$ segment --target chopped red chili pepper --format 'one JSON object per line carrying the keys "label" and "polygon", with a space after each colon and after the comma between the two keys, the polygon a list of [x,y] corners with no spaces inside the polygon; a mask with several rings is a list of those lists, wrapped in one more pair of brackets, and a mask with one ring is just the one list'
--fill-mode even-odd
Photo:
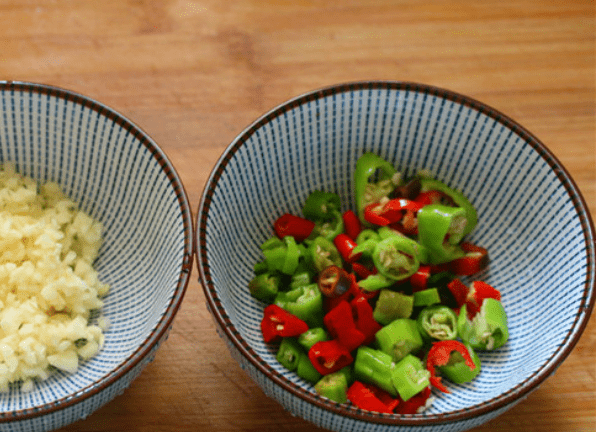
{"label": "chopped red chili pepper", "polygon": [[452,261],[449,264],[450,271],[457,275],[469,276],[475,274],[483,269],[489,261],[489,255],[486,249],[464,241],[461,245],[461,249],[466,252],[465,256]]}
{"label": "chopped red chili pepper", "polygon": [[402,207],[401,202],[408,201],[404,199],[393,199],[388,201],[383,205],[379,211],[379,215],[387,220],[387,225],[399,222],[402,217]]}
{"label": "chopped red chili pepper", "polygon": [[412,275],[409,280],[412,288],[413,292],[421,291],[427,289],[427,284],[430,277],[432,273],[431,266],[421,264],[417,272]]}
{"label": "chopped red chili pepper", "polygon": [[441,200],[441,192],[433,190],[432,191],[428,191],[422,192],[419,193],[414,200],[414,201],[419,203],[423,205],[423,206],[432,204],[437,203]]}
{"label": "chopped red chili pepper", "polygon": [[355,273],[360,277],[358,278],[364,279],[368,277],[369,275],[373,275],[377,273],[377,271],[375,267],[370,268],[361,263],[357,262],[353,262],[352,264],[352,268]]}
{"label": "chopped red chili pepper", "polygon": [[414,201],[423,205],[423,206],[431,204],[441,204],[445,205],[454,206],[455,204],[452,198],[448,195],[440,191],[436,190],[430,190],[428,191],[423,191],[418,194]]}
{"label": "chopped red chili pepper", "polygon": [[274,304],[270,304],[264,310],[264,315],[261,324],[261,329],[265,343],[273,342],[284,337],[293,337],[298,336],[308,330],[309,326],[302,320],[289,312]]}
{"label": "chopped red chili pepper", "polygon": [[492,298],[499,301],[501,300],[501,294],[499,291],[488,284],[482,281],[475,281],[472,283],[473,291],[473,297],[478,303],[482,302],[484,298]]}
{"label": "chopped red chili pepper", "polygon": [[387,410],[394,412],[401,402],[400,398],[395,398],[388,393],[387,391],[380,388],[376,385],[371,383],[364,383],[365,387],[373,392],[373,393],[385,406]]}
{"label": "chopped red chili pepper", "polygon": [[371,411],[383,413],[393,413],[393,408],[390,408],[389,400],[387,404],[378,398],[373,389],[373,386],[368,386],[359,381],[355,381],[348,389],[347,396],[351,403],[355,405],[359,408],[367,411]]}
{"label": "chopped red chili pepper", "polygon": [[479,311],[484,299],[488,298],[492,298],[501,302],[501,293],[490,285],[482,281],[474,281],[471,285],[466,298],[467,311],[471,320]]}
{"label": "chopped red chili pepper", "polygon": [[366,291],[361,288],[358,284],[356,280],[356,276],[354,273],[350,273],[349,275],[351,282],[350,289],[343,294],[337,297],[330,297],[324,296],[324,307],[327,312],[330,311],[337,306],[340,302],[344,301],[351,302],[355,299],[364,298],[367,302],[375,298],[379,295],[379,291]]}
{"label": "chopped red chili pepper", "polygon": [[404,198],[408,199],[413,200],[418,196],[421,190],[421,183],[419,178],[415,177],[410,180],[406,183],[399,186],[393,191],[393,196],[399,198]]}
{"label": "chopped red chili pepper", "polygon": [[322,270],[319,274],[318,279],[318,286],[320,291],[327,297],[340,297],[350,290],[353,284],[353,280],[347,272],[338,266],[332,265]]}
{"label": "chopped red chili pepper", "polygon": [[333,242],[336,247],[340,253],[344,261],[351,263],[359,259],[362,255],[362,253],[358,253],[354,254],[353,251],[357,245],[355,241],[347,234],[341,233],[335,237]]}
{"label": "chopped red chili pepper", "polygon": [[358,296],[353,299],[350,304],[351,306],[356,327],[363,333],[365,337],[364,344],[367,345],[374,341],[375,335],[382,327],[373,317],[373,309],[365,296]]}
{"label": "chopped red chili pepper", "polygon": [[354,298],[358,296],[362,296],[363,292],[357,284],[356,277],[354,273],[347,273],[351,282],[350,287],[345,293],[336,297],[329,297],[325,296],[323,297],[324,303],[324,308],[327,313],[334,308],[342,301],[346,301],[350,302]]}
{"label": "chopped red chili pepper", "polygon": [[356,327],[350,303],[346,301],[342,301],[326,314],[323,321],[326,328],[331,336],[335,339],[349,351],[352,351],[362,344],[365,340],[365,335]]}
{"label": "chopped red chili pepper", "polygon": [[423,206],[421,203],[402,198],[395,198],[384,203],[378,202],[370,205],[365,208],[364,216],[366,221],[375,225],[384,226],[391,225],[401,232],[408,234],[414,234],[417,230],[417,213]]}
{"label": "chopped red chili pepper", "polygon": [[349,351],[335,339],[334,340],[320,341],[313,345],[308,352],[308,356],[312,364],[322,376],[335,372],[352,363],[353,359]]}
{"label": "chopped red chili pepper", "polygon": [[360,221],[358,217],[352,210],[349,210],[343,213],[342,217],[344,224],[345,232],[352,240],[356,240],[357,236],[362,230],[362,226]]}
{"label": "chopped red chili pepper", "polygon": [[274,228],[277,235],[280,239],[286,236],[292,236],[298,243],[309,237],[315,227],[315,223],[307,219],[287,213],[285,213],[276,220],[274,224]]}
{"label": "chopped red chili pepper", "polygon": [[365,207],[364,213],[364,217],[365,221],[375,225],[381,226],[385,226],[391,224],[390,220],[385,217],[384,218],[381,214],[384,206],[385,205],[379,202],[374,203],[369,205]]}
{"label": "chopped red chili pepper", "polygon": [[469,287],[462,283],[461,279],[455,278],[447,284],[447,286],[456,300],[459,310],[467,301],[467,297],[469,293]]}
{"label": "chopped red chili pepper", "polygon": [[350,301],[354,296],[354,290],[348,290],[344,294],[335,297],[331,297],[323,296],[323,306],[325,313],[327,313],[336,307],[340,302],[345,301]]}
{"label": "chopped red chili pepper", "polygon": [[450,271],[449,267],[449,263],[443,263],[439,264],[432,264],[431,267],[431,273],[433,274]]}
{"label": "chopped red chili pepper", "polygon": [[465,360],[465,364],[473,371],[476,367],[465,345],[457,340],[445,340],[433,343],[431,348],[428,353],[426,362],[426,366],[431,375],[430,380],[431,384],[442,392],[449,393],[449,390],[441,383],[441,377],[437,376],[436,373],[435,367],[445,365],[449,362],[451,353],[457,351]]}
{"label": "chopped red chili pepper", "polygon": [[374,299],[374,298],[378,296],[379,292],[377,291],[366,291],[361,288],[358,284],[356,278],[356,277],[353,272],[350,276],[353,282],[353,284],[351,288],[353,298],[360,297],[364,297],[368,300]]}
{"label": "chopped red chili pepper", "polygon": [[419,393],[411,398],[407,401],[399,401],[401,402],[397,408],[395,409],[395,413],[400,414],[416,414],[419,408],[425,405],[431,394],[431,387],[428,386],[423,390]]}
{"label": "chopped red chili pepper", "polygon": [[391,227],[405,234],[417,234],[417,212],[424,206],[420,203],[402,198],[390,199],[386,204],[385,204],[381,213],[381,216],[389,220]]}

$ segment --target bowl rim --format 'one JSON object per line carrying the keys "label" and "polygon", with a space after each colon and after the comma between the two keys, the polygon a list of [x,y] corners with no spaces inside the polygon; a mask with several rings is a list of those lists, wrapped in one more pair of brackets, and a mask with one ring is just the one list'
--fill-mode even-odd
{"label": "bowl rim", "polygon": [[184,237],[184,255],[181,263],[178,282],[173,295],[160,319],[155,325],[151,332],[135,350],[109,373],[93,383],[68,396],[29,408],[0,412],[0,423],[12,422],[26,420],[54,413],[84,401],[100,393],[119,381],[137,366],[146,367],[143,363],[152,352],[156,350],[168,334],[175,316],[179,309],[188,286],[193,266],[194,249],[193,220],[190,203],[186,190],[174,166],[160,147],[143,129],[119,112],[92,98],[70,90],[53,85],[23,81],[0,80],[0,92],[15,92],[46,95],[80,105],[110,119],[133,135],[143,146],[147,148],[158,162],[161,169],[166,175],[175,192],[183,219]]}
{"label": "bowl rim", "polygon": [[[590,211],[581,192],[568,171],[553,153],[534,135],[514,120],[496,109],[469,96],[431,85],[405,81],[375,80],[350,82],[331,85],[301,94],[286,101],[261,115],[243,130],[225,149],[210,174],[203,191],[196,215],[195,230],[196,263],[207,306],[214,318],[219,330],[245,359],[275,384],[306,402],[333,414],[368,422],[391,425],[433,425],[468,420],[484,415],[517,402],[534,390],[568,357],[583,333],[591,316],[595,302],[595,230]],[[374,413],[327,400],[305,390],[291,382],[264,362],[236,330],[220,301],[210,274],[211,268],[207,256],[205,235],[212,197],[218,182],[233,154],[243,146],[245,141],[264,125],[280,115],[305,103],[342,93],[378,89],[423,93],[430,96],[439,97],[472,108],[502,124],[527,142],[550,166],[567,190],[571,201],[575,206],[584,232],[587,254],[586,285],[577,316],[565,338],[570,343],[559,345],[555,353],[524,381],[498,396],[469,408],[431,415],[423,414],[404,415]]]}

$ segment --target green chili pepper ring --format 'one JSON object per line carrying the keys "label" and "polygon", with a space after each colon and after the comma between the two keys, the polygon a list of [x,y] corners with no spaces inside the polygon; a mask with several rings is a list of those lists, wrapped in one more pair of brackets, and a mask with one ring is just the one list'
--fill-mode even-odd
{"label": "green chili pepper ring", "polygon": [[378,271],[384,276],[390,279],[397,280],[401,280],[409,277],[417,271],[420,263],[417,257],[418,253],[413,240],[399,236],[390,236],[376,244],[373,253],[373,262]]}
{"label": "green chili pepper ring", "polygon": [[458,338],[458,318],[454,311],[448,307],[443,305],[435,305],[427,307],[420,312],[417,321],[421,334],[429,338],[440,340],[450,340]]}

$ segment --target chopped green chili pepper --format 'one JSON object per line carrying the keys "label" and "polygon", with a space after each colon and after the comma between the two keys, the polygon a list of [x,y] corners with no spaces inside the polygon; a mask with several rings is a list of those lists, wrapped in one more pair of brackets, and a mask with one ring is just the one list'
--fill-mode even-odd
{"label": "chopped green chili pepper", "polygon": [[408,318],[412,315],[414,299],[413,296],[387,289],[382,289],[377,300],[373,313],[374,320],[383,325],[389,324],[399,318]]}
{"label": "chopped green chili pepper", "polygon": [[285,246],[280,247],[271,248],[264,251],[265,261],[267,264],[269,271],[279,271],[282,269],[286,259],[287,251]]}
{"label": "chopped green chili pepper", "polygon": [[298,341],[301,346],[307,351],[317,342],[324,341],[329,339],[328,335],[324,328],[320,327],[312,328],[298,336]]}
{"label": "chopped green chili pepper", "polygon": [[[357,214],[362,223],[365,224],[364,213],[365,207],[370,204],[378,201],[382,198],[389,195],[400,183],[400,179],[394,166],[389,162],[378,156],[373,153],[367,152],[358,159],[354,173],[355,196],[358,210]],[[379,172],[379,178],[377,182],[371,182],[371,177]]]}
{"label": "chopped green chili pepper", "polygon": [[317,383],[321,378],[322,376],[316,369],[312,364],[307,354],[301,352],[299,361],[297,367],[296,372],[298,376],[313,384]]}
{"label": "chopped green chili pepper", "polygon": [[365,241],[372,240],[379,241],[380,239],[379,234],[375,230],[369,229],[363,229],[358,235],[356,239],[356,243],[360,245],[362,243]]}
{"label": "chopped green chili pepper", "polygon": [[264,273],[268,271],[268,265],[265,260],[257,262],[254,266],[253,269],[254,274],[257,275]]}
{"label": "chopped green chili pepper", "polygon": [[474,207],[466,197],[459,191],[451,188],[439,180],[423,177],[420,179],[421,187],[421,191],[425,192],[428,191],[436,190],[441,192],[451,199],[455,205],[465,210],[465,215],[467,222],[464,231],[465,235],[471,232],[476,226],[478,218],[477,213]]}
{"label": "chopped green chili pepper", "polygon": [[336,236],[344,232],[344,224],[342,214],[338,211],[333,211],[330,219],[317,221],[313,230],[313,236],[321,236],[325,238],[330,241],[334,240]]}
{"label": "chopped green chili pepper", "polygon": [[418,215],[418,241],[428,250],[428,257],[431,264],[438,264],[445,263],[464,256],[465,252],[457,244],[463,236],[465,232],[466,221],[464,208],[456,207],[450,207],[437,204],[432,204],[422,208]]}
{"label": "chopped green chili pepper", "polygon": [[311,192],[305,201],[302,211],[304,217],[311,220],[321,220],[330,219],[333,213],[334,212],[341,212],[341,202],[339,194],[316,190]]}
{"label": "chopped green chili pepper", "polygon": [[341,371],[339,371],[323,376],[315,385],[315,391],[320,395],[339,403],[345,403],[347,399],[346,393],[348,389],[348,384],[345,373]]}
{"label": "chopped green chili pepper", "polygon": [[249,284],[249,290],[251,295],[257,299],[270,302],[274,299],[278,292],[280,283],[280,279],[278,275],[271,273],[261,273],[252,279]]}
{"label": "chopped green chili pepper", "polygon": [[414,292],[414,306],[417,307],[425,306],[429,306],[442,302],[437,288],[429,288],[423,290]]}
{"label": "chopped green chili pepper", "polygon": [[465,345],[476,368],[472,369],[467,365],[464,357],[459,352],[455,351],[451,353],[449,362],[445,365],[439,366],[437,368],[443,376],[455,383],[459,384],[471,381],[478,375],[481,370],[481,361],[477,354],[469,345]]}
{"label": "chopped green chili pepper", "polygon": [[417,250],[413,240],[400,236],[389,236],[376,244],[373,254],[373,262],[380,274],[390,279],[397,280],[402,280],[408,278],[418,270],[420,264],[417,255]]}
{"label": "chopped green chili pepper", "polygon": [[485,298],[479,311],[472,320],[467,317],[467,305],[462,305],[458,319],[458,330],[460,338],[475,349],[488,350],[492,350],[500,347],[505,344],[509,336],[506,313],[501,302],[492,298]]}
{"label": "chopped green chili pepper", "polygon": [[288,275],[292,275],[296,270],[298,266],[300,257],[302,253],[299,247],[293,237],[289,236],[285,236],[283,239],[286,246],[286,256],[282,267],[281,272]]}
{"label": "chopped green chili pepper", "polygon": [[454,311],[445,305],[435,305],[424,308],[419,314],[417,321],[421,333],[424,337],[439,340],[447,340],[456,339],[458,336],[458,320]]}
{"label": "chopped green chili pepper", "polygon": [[367,239],[362,242],[356,246],[353,250],[353,254],[358,255],[356,254],[361,254],[361,256],[372,257],[376,245],[378,244],[379,240],[373,239]]}
{"label": "chopped green chili pepper", "polygon": [[423,343],[416,321],[409,319],[398,319],[384,327],[376,333],[375,337],[376,345],[384,352],[392,356],[392,359],[396,362],[400,360],[407,355],[415,352],[421,348]]}
{"label": "chopped green chili pepper", "polygon": [[429,386],[430,373],[423,365],[421,361],[415,355],[408,354],[396,364],[392,372],[392,382],[400,397],[403,401],[407,401],[411,398],[419,393]]}
{"label": "chopped green chili pepper", "polygon": [[356,353],[354,367],[354,374],[356,379],[363,382],[373,384],[393,395],[397,394],[396,390],[392,382],[392,370],[393,360],[391,356],[385,352],[364,346],[360,346]]}
{"label": "chopped green chili pepper", "polygon": [[291,279],[289,286],[289,290],[293,290],[293,289],[313,283],[311,273],[307,271],[302,271],[294,274]]}
{"label": "chopped green chili pepper", "polygon": [[282,241],[282,245],[278,245],[274,242],[271,242],[267,249],[263,250],[268,268],[271,271],[281,271],[282,273],[290,275],[294,273],[298,266],[300,258],[302,254],[302,250],[291,236],[285,236]]}
{"label": "chopped green chili pepper", "polygon": [[381,240],[385,239],[392,236],[398,236],[402,238],[407,242],[412,242],[416,251],[416,255],[419,262],[423,263],[428,261],[428,252],[426,248],[417,241],[410,237],[388,226],[383,227],[379,228],[378,233]]}
{"label": "chopped green chili pepper", "polygon": [[347,382],[349,385],[354,381],[354,377],[353,368],[349,365],[350,366],[346,366],[340,369],[339,372],[343,373],[346,377]]}
{"label": "chopped green chili pepper", "polygon": [[272,236],[264,242],[262,243],[260,247],[263,252],[267,250],[274,249],[285,246],[285,244],[282,239],[277,236]]}
{"label": "chopped green chili pepper", "polygon": [[311,259],[315,268],[319,273],[326,268],[332,265],[339,267],[343,267],[343,262],[340,253],[332,242],[321,236],[319,236],[313,240],[309,248]]}
{"label": "chopped green chili pepper", "polygon": [[304,354],[302,347],[298,344],[296,340],[292,338],[284,338],[281,342],[276,357],[277,361],[283,365],[287,369],[291,371],[296,371],[301,355]]}
{"label": "chopped green chili pepper", "polygon": [[359,287],[365,291],[371,292],[375,291],[391,286],[395,281],[392,279],[388,278],[380,273],[375,273],[377,274],[372,274],[361,280],[357,283]]}
{"label": "chopped green chili pepper", "polygon": [[302,286],[286,292],[279,292],[275,298],[274,304],[296,316],[304,321],[311,327],[318,327],[322,325],[323,313],[323,304],[322,295],[318,288],[318,284],[314,283],[313,284]]}

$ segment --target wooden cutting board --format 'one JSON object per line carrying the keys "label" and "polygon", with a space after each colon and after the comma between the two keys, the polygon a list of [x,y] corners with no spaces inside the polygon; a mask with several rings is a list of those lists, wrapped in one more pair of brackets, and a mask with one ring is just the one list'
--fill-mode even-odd
{"label": "wooden cutting board", "polygon": [[[160,144],[182,178],[194,212],[211,169],[229,142],[259,115],[292,97],[333,83],[372,79],[389,79],[427,83],[462,93],[491,105],[521,123],[548,146],[570,172],[584,196],[595,220],[595,2],[579,0],[557,2],[548,0],[434,1],[353,0],[243,1],[201,0],[78,1],[54,0],[50,1],[4,0],[0,6],[0,78],[47,83],[77,91],[117,109],[138,124]],[[216,333],[195,271],[170,336],[152,362],[126,392],[84,420],[67,427],[63,431],[282,431],[314,431],[314,426],[289,414],[262,393],[233,360]],[[595,431],[596,323],[595,311],[575,350],[557,371],[521,404],[476,431]]]}

